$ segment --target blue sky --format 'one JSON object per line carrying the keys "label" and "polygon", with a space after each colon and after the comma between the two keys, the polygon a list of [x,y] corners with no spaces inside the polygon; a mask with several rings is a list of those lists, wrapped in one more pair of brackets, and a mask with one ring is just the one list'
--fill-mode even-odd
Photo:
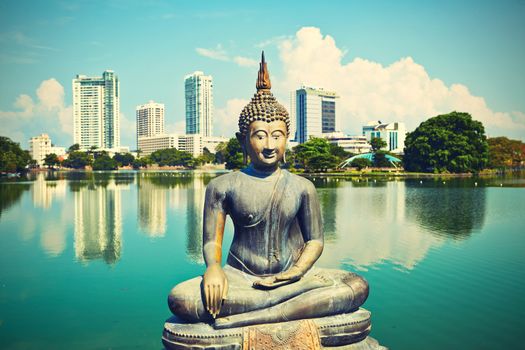
{"label": "blue sky", "polygon": [[112,69],[118,74],[121,84],[122,144],[135,147],[135,106],[150,100],[165,103],[167,131],[184,130],[184,75],[199,69],[214,77],[216,134],[233,135],[239,111],[255,91],[256,65],[261,49],[265,50],[276,96],[288,108],[289,92],[303,84],[335,90],[340,94],[338,113],[342,132],[358,134],[363,123],[369,120],[404,121],[410,131],[427,118],[454,110],[466,111],[483,122],[489,135],[525,139],[525,2],[515,1],[368,1],[292,1],[286,2],[197,1],[1,1],[0,6],[0,134],[9,136],[26,147],[28,138],[42,132],[50,134],[54,143],[66,146],[72,144],[71,81],[76,74],[99,75],[106,69]]}

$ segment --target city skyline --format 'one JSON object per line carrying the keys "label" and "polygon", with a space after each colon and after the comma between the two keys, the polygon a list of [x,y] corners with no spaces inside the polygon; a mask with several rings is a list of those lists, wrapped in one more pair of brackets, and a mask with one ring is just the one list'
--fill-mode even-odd
{"label": "city skyline", "polygon": [[[57,145],[68,146],[73,143],[72,91],[69,83],[76,74],[97,75],[108,68],[117,72],[122,83],[121,100],[121,145],[133,148],[136,133],[134,115],[136,106],[149,100],[162,101],[166,106],[166,132],[184,133],[184,75],[199,69],[214,77],[214,135],[234,136],[239,112],[254,93],[258,58],[261,50],[265,49],[275,96],[285,106],[290,106],[289,95],[303,84],[337,92],[342,132],[358,135],[361,126],[372,120],[404,122],[409,132],[427,118],[454,110],[469,112],[484,124],[488,135],[525,139],[525,72],[522,66],[525,56],[523,16],[525,5],[519,2],[485,3],[474,2],[427,4],[409,1],[394,4],[384,1],[367,4],[334,1],[330,7],[319,9],[314,2],[303,2],[300,7],[274,2],[247,5],[239,2],[176,4],[161,1],[145,5],[113,1],[108,3],[4,3],[0,5],[2,24],[0,28],[0,69],[3,75],[0,99],[1,134],[10,137],[27,149],[30,137],[47,132]],[[120,13],[113,26],[103,24],[116,13]],[[263,27],[259,18],[273,18]],[[142,50],[138,47],[155,47],[157,51]],[[93,22],[100,23],[99,27],[86,25]]]}

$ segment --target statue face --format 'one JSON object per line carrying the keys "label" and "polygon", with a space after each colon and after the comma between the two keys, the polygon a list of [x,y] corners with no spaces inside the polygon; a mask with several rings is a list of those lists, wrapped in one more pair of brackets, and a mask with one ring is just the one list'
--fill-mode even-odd
{"label": "statue face", "polygon": [[283,157],[286,149],[287,131],[285,122],[281,120],[277,120],[272,122],[260,121],[254,121],[249,126],[246,143],[247,152],[253,165],[257,168],[267,169],[276,167]]}

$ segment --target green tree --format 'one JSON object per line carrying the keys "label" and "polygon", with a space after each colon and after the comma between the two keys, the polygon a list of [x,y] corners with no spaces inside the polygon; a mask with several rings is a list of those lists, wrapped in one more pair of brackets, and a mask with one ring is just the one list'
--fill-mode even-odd
{"label": "green tree", "polygon": [[226,169],[239,169],[244,166],[242,150],[241,146],[237,138],[231,138],[226,145],[223,152],[225,164]]}
{"label": "green tree", "polygon": [[354,167],[358,168],[358,170],[362,170],[364,168],[370,167],[372,166],[372,162],[369,159],[365,158],[356,158],[358,159],[354,159],[351,163],[351,166]]}
{"label": "green tree", "polygon": [[122,153],[117,153],[113,156],[113,160],[118,164],[116,165],[120,167],[127,166],[133,164],[135,157],[130,153],[126,153],[120,154]]}
{"label": "green tree", "polygon": [[392,167],[392,165],[390,161],[386,157],[388,153],[384,151],[379,150],[374,153],[373,158],[373,166],[376,167],[383,168]]}
{"label": "green tree", "polygon": [[337,158],[338,163],[342,162],[350,157],[351,157],[351,153],[350,153],[346,151],[341,147],[336,144],[330,143],[330,154],[331,154]]}
{"label": "green tree", "polygon": [[375,137],[371,139],[370,143],[372,150],[373,153],[375,153],[387,146],[387,143],[382,138],[378,137]]}
{"label": "green tree", "polygon": [[309,159],[308,166],[308,171],[319,172],[325,172],[331,169],[336,168],[339,161],[337,157],[329,153],[321,153],[323,154],[316,155]]}
{"label": "green tree", "polygon": [[151,156],[143,156],[143,157],[135,159],[132,164],[133,168],[136,169],[144,168],[148,166],[149,165],[153,164],[153,162],[150,157]]}
{"label": "green tree", "polygon": [[336,168],[339,162],[339,158],[330,152],[333,148],[327,140],[323,138],[312,138],[305,143],[295,146],[293,149],[295,155],[295,159],[298,165],[306,171],[324,171]]}
{"label": "green tree", "polygon": [[216,146],[215,151],[215,157],[214,162],[217,164],[222,164],[226,162],[225,158],[227,157],[225,156],[227,143],[225,142],[221,142]]}
{"label": "green tree", "polygon": [[60,161],[58,157],[55,153],[49,153],[51,154],[47,154],[44,159],[44,165],[45,165],[49,168],[53,167],[60,164]]}
{"label": "green tree", "polygon": [[6,137],[0,136],[0,172],[9,172],[9,173],[25,171],[27,166],[31,163],[31,157],[29,154],[29,152],[21,149],[19,143],[13,142],[10,138]]}
{"label": "green tree", "polygon": [[196,163],[200,165],[205,164],[213,163],[215,160],[215,155],[208,150],[208,148],[204,147],[203,150],[203,154],[196,158]]}
{"label": "green tree", "polygon": [[154,151],[150,156],[151,160],[156,163],[160,166],[175,166],[194,167],[194,160],[193,156],[189,153],[184,151],[180,151],[175,148],[169,148],[165,149]]}
{"label": "green tree", "polygon": [[117,163],[114,159],[110,157],[108,153],[104,151],[103,151],[98,154],[93,163],[93,170],[116,170],[117,168]]}
{"label": "green tree", "polygon": [[80,149],[80,145],[78,143],[71,145],[68,149],[68,153],[70,153],[74,151],[79,151]]}
{"label": "green tree", "polygon": [[459,173],[466,172],[475,172],[481,170],[488,164],[488,146],[484,128],[481,122],[473,120],[469,113],[452,112],[431,118],[422,123],[412,132],[407,134],[405,141],[404,158],[404,166],[406,170],[411,171],[434,172],[438,173],[445,172]]}
{"label": "green tree", "polygon": [[525,159],[525,143],[519,140],[512,140],[505,137],[488,138],[489,152],[489,168],[506,168],[522,166]]}
{"label": "green tree", "polygon": [[93,160],[92,156],[85,152],[77,151],[71,151],[67,159],[63,161],[63,166],[70,168],[79,169],[83,169],[87,166],[92,164]]}

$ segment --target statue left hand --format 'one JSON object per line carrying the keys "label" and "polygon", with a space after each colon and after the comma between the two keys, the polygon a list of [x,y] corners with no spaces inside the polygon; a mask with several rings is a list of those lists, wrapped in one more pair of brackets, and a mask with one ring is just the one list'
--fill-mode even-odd
{"label": "statue left hand", "polygon": [[258,288],[263,288],[271,289],[279,287],[285,285],[293,283],[299,280],[304,274],[301,269],[294,265],[289,269],[283,272],[276,275],[264,278],[253,283],[253,287]]}

